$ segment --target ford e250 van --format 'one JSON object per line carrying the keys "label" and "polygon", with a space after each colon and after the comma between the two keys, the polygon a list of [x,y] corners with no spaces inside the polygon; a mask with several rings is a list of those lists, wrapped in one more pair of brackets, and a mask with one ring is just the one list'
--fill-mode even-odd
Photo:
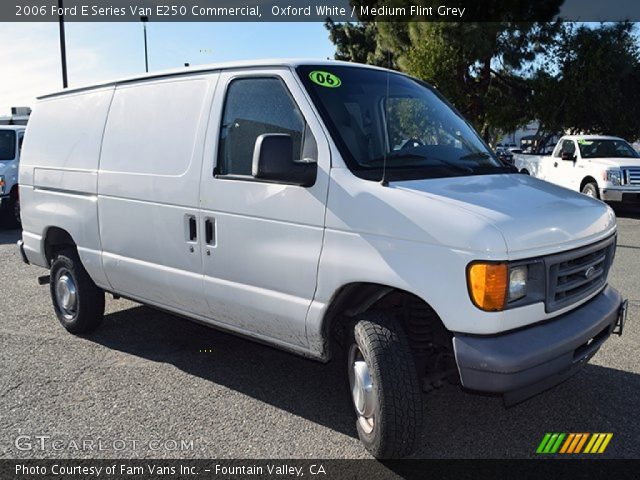
{"label": "ford e250 van", "polygon": [[76,334],[94,330],[103,318],[105,292],[147,304],[317,360],[343,362],[360,439],[377,458],[409,455],[419,444],[423,411],[421,394],[452,380],[467,389],[503,395],[507,404],[517,403],[564,380],[590,359],[611,333],[621,333],[627,305],[606,281],[616,249],[616,219],[611,209],[600,201],[516,172],[500,163],[467,122],[434,89],[415,79],[395,72],[348,63],[275,61],[227,64],[129,79],[41,97],[31,117],[20,170],[23,234],[19,247],[25,261],[51,270],[40,282],[48,282],[56,315],[66,330]]}

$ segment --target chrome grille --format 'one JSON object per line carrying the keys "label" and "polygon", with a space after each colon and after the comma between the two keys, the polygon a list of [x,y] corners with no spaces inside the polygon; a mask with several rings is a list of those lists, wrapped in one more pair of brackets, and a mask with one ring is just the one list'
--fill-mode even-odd
{"label": "chrome grille", "polygon": [[615,235],[605,240],[592,245],[560,254],[548,257],[544,260],[547,267],[547,287],[546,308],[547,312],[555,311],[582,300],[605,285],[615,250]]}
{"label": "chrome grille", "polygon": [[640,185],[640,167],[630,167],[628,168],[624,168],[623,171],[624,184],[631,185]]}

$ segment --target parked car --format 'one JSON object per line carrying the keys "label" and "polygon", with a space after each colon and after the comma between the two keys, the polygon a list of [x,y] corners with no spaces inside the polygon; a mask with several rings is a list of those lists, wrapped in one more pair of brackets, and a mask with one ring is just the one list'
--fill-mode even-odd
{"label": "parked car", "polygon": [[[31,117],[20,170],[23,234],[18,246],[25,261],[50,270],[39,282],[48,283],[56,317],[71,334],[95,330],[103,318],[106,291],[323,362],[334,359],[342,364],[359,437],[373,455],[384,458],[408,455],[418,446],[424,413],[421,394],[452,380],[467,389],[503,395],[507,404],[517,403],[568,378],[593,356],[612,332],[621,332],[626,304],[606,280],[615,255],[616,219],[604,203],[516,172],[500,163],[470,125],[433,89],[408,76],[388,70],[342,62],[277,60],[225,64],[133,78],[41,97]],[[290,385],[301,392],[297,401],[306,401],[302,385]],[[429,415],[448,407],[431,405]]]}
{"label": "parked car", "polygon": [[495,151],[496,155],[500,161],[508,165],[513,165],[513,154],[509,150],[504,147],[498,147]]}
{"label": "parked car", "polygon": [[20,224],[20,204],[18,184],[18,170],[20,159],[21,149],[25,130],[25,126],[12,126],[2,125],[0,128],[0,208],[5,217],[12,226]]}
{"label": "parked car", "polygon": [[572,136],[562,136],[551,155],[537,155],[523,154],[515,155],[515,164],[519,171],[585,194],[609,202],[640,201],[640,156],[625,139],[609,136],[581,135]]}

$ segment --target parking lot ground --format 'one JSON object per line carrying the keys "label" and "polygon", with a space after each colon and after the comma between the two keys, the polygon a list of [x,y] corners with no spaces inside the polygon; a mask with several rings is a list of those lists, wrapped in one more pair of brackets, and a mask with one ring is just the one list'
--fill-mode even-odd
{"label": "parking lot ground", "polygon": [[[1,304],[0,318],[0,458],[368,458],[368,454],[359,443],[340,366],[336,362],[324,365],[201,326],[132,302],[108,298],[105,321],[98,331],[80,338],[66,333],[54,317],[47,286],[38,286],[36,277],[45,271],[22,263],[15,245],[19,231],[0,229]],[[637,420],[640,404],[640,208],[618,209],[619,234],[617,256],[609,281],[629,300],[630,309],[624,336],[612,337],[581,372],[556,388],[506,410],[500,398],[468,393],[453,385],[425,395],[425,426],[419,458],[515,458],[535,456],[536,447],[546,432],[613,432],[613,438],[603,457],[640,458],[640,424]],[[48,442],[44,449],[32,438],[39,434],[59,440],[60,450],[54,450]],[[79,450],[72,446],[87,439],[101,442],[105,449]],[[33,439],[32,448],[23,450],[15,444],[20,434]]]}

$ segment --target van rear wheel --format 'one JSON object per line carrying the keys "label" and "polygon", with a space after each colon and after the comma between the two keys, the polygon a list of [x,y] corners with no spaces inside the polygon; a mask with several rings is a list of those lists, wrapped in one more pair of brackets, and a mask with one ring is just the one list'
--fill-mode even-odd
{"label": "van rear wheel", "polygon": [[75,334],[80,334],[92,331],[101,323],[104,313],[105,299],[104,292],[93,282],[83,266],[77,253],[74,249],[65,249],[56,256],[51,265],[50,278],[50,291],[55,312],[60,322],[68,332]]}
{"label": "van rear wheel", "polygon": [[382,312],[369,312],[360,316],[354,321],[346,351],[347,359],[346,363],[351,395],[357,418],[356,425],[359,437],[369,452],[376,458],[399,458],[407,456],[415,450],[420,436],[422,424],[422,397],[414,359],[406,336],[401,326],[394,317]]}

